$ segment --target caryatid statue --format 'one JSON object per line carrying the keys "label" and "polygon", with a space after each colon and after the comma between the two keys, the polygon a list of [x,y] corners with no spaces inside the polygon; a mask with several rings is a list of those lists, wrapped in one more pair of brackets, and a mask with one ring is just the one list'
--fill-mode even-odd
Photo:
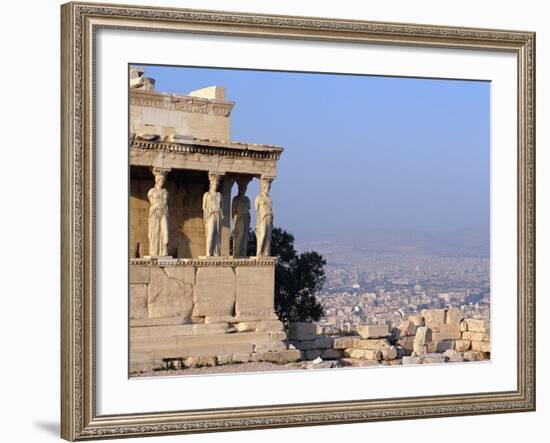
{"label": "caryatid statue", "polygon": [[270,256],[271,250],[271,242],[273,223],[273,218],[272,201],[269,195],[272,179],[265,177],[260,178],[261,191],[255,200],[255,206],[257,213],[256,231],[257,245],[257,256]]}
{"label": "caryatid statue", "polygon": [[155,186],[148,191],[147,195],[150,205],[148,223],[149,256],[167,256],[167,250],[169,237],[168,226],[168,192],[164,187],[167,171],[153,167],[153,172],[155,180]]}
{"label": "caryatid statue", "polygon": [[204,226],[205,224],[206,244],[206,256],[221,256],[221,233],[223,213],[222,208],[222,197],[221,193],[217,191],[219,183],[219,176],[215,174],[209,174],[210,185],[209,186],[209,191],[204,194],[202,203]]}
{"label": "caryatid statue", "polygon": [[238,186],[238,194],[233,199],[232,203],[233,233],[233,257],[243,257],[247,256],[248,233],[249,233],[250,223],[251,218],[250,213],[251,204],[249,198],[245,195],[249,179],[242,178],[237,180]]}

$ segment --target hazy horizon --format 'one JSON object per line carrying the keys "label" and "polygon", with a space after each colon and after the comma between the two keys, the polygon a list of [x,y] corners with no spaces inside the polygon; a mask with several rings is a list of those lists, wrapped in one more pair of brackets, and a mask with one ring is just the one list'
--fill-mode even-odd
{"label": "hazy horizon", "polygon": [[[468,81],[222,69],[145,66],[145,75],[156,79],[156,91],[183,94],[208,86],[217,85],[226,87],[226,99],[236,102],[232,115],[231,140],[280,145],[285,149],[278,164],[278,176],[271,187],[276,225],[295,234],[297,244],[345,235],[369,238],[396,232],[405,237],[434,238],[433,244],[448,240],[449,246],[463,238],[465,243],[489,243],[490,203],[490,82]],[[247,194],[252,200],[258,192],[258,182],[253,180]]]}

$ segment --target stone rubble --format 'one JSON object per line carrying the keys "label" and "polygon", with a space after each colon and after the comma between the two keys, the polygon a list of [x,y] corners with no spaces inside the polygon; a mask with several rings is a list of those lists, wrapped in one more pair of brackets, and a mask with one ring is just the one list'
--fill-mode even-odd
{"label": "stone rubble", "polygon": [[457,309],[425,309],[418,315],[414,315],[402,321],[397,327],[390,331],[386,324],[366,325],[359,327],[356,335],[333,337],[315,334],[316,329],[313,323],[295,323],[290,325],[288,347],[301,351],[301,360],[311,363],[319,360],[330,361],[338,360],[339,366],[362,367],[385,365],[398,365],[448,363],[489,360],[490,356],[490,328],[489,321],[476,319],[464,319],[461,311]]}

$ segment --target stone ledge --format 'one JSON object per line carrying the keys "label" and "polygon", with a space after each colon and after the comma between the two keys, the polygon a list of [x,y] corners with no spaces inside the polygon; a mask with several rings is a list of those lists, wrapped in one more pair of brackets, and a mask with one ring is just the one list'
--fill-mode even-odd
{"label": "stone ledge", "polygon": [[257,266],[274,266],[277,257],[263,257],[259,258],[255,257],[242,258],[224,257],[187,258],[167,259],[152,258],[130,258],[130,266],[157,266],[161,267],[178,266],[201,267],[215,266],[228,267]]}

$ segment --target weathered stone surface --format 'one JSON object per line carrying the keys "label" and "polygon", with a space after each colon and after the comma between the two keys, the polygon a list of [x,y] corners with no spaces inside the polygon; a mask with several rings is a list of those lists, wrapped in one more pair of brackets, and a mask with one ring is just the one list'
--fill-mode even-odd
{"label": "weathered stone surface", "polygon": [[193,335],[199,336],[206,335],[210,335],[225,334],[227,331],[229,325],[226,323],[217,323],[215,324],[197,324],[193,325]]}
{"label": "weathered stone surface", "polygon": [[439,332],[433,332],[432,337],[432,341],[451,340],[462,339],[462,334],[457,326],[456,328],[453,324],[450,328],[451,325],[441,324]]}
{"label": "weathered stone surface", "polygon": [[287,350],[287,345],[282,341],[278,340],[274,340],[272,341],[262,342],[254,344],[254,352],[259,353],[274,351],[280,351]]}
{"label": "weathered stone surface", "polygon": [[462,339],[463,340],[456,340],[455,343],[455,349],[460,352],[463,352],[469,350],[471,346],[471,344],[470,340],[466,340]]}
{"label": "weathered stone surface", "polygon": [[268,315],[274,313],[274,267],[270,266],[242,266],[236,268],[236,300],[235,309],[236,315]]}
{"label": "weathered stone surface", "polygon": [[150,280],[150,266],[130,265],[130,284],[148,284]]}
{"label": "weathered stone surface", "polygon": [[229,316],[233,315],[235,307],[235,274],[230,267],[202,267],[197,270],[196,275],[196,281],[194,293],[194,303],[193,316],[220,315],[224,315]]}
{"label": "weathered stone surface", "polygon": [[483,341],[489,341],[490,339],[490,335],[489,333],[477,332],[473,332],[469,330],[467,331],[462,333],[462,338],[466,340]]}
{"label": "weathered stone surface", "polygon": [[446,311],[445,322],[448,325],[453,325],[457,327],[459,329],[460,324],[463,319],[463,314],[461,310],[459,309],[450,309]]}
{"label": "weathered stone surface", "polygon": [[478,351],[469,350],[469,351],[464,352],[464,357],[465,361],[481,361],[486,360],[488,359],[487,355],[484,352]]}
{"label": "weathered stone surface", "polygon": [[445,363],[446,359],[444,355],[439,353],[430,353],[422,356],[422,363],[425,364],[432,364]]}
{"label": "weathered stone surface", "polygon": [[427,343],[432,341],[432,330],[428,327],[424,326],[422,327],[418,327],[416,333],[415,338],[413,344],[413,351],[415,355],[421,355],[427,353]]}
{"label": "weathered stone surface", "polygon": [[360,359],[381,360],[382,358],[382,352],[379,350],[369,350],[352,348],[344,350],[344,356],[351,358]]}
{"label": "weathered stone surface", "polygon": [[208,316],[200,317],[192,317],[192,321],[194,320],[195,323],[203,323],[207,324],[220,323],[237,323],[236,317],[231,315],[206,315]]}
{"label": "weathered stone surface", "polygon": [[357,343],[360,339],[357,337],[348,336],[346,337],[340,337],[334,338],[333,344],[333,348],[336,349],[343,349],[355,347]]}
{"label": "weathered stone surface", "polygon": [[301,358],[301,352],[298,350],[284,350],[286,351],[281,351],[258,353],[257,358],[256,356],[257,361],[266,361],[280,364],[284,364],[297,361]]}
{"label": "weathered stone surface", "polygon": [[175,317],[179,317],[185,320],[190,320],[193,308],[193,289],[192,285],[178,279],[171,277],[165,272],[165,268],[155,267],[150,267],[150,279],[148,299],[148,318]]}
{"label": "weathered stone surface", "polygon": [[302,322],[295,322],[289,324],[288,335],[289,340],[314,340],[316,336],[316,326],[314,323]]}
{"label": "weathered stone surface", "polygon": [[378,366],[381,364],[376,360],[369,360],[359,359],[346,357],[340,359],[340,364],[345,367],[363,367]]}
{"label": "weathered stone surface", "polygon": [[337,349],[323,349],[321,353],[321,357],[325,360],[335,360],[340,358],[343,357],[343,350]]}
{"label": "weathered stone surface", "polygon": [[472,340],[471,343],[471,349],[474,351],[479,351],[487,353],[491,352],[491,349],[490,342],[484,341],[476,341]]}
{"label": "weathered stone surface", "polygon": [[468,331],[485,333],[489,333],[490,331],[490,324],[489,320],[467,319],[466,321],[468,325]]}
{"label": "weathered stone surface", "polygon": [[187,357],[183,363],[185,367],[190,368],[199,367],[212,366],[216,366],[217,360],[216,362],[216,357],[210,356],[200,356],[196,357]]}
{"label": "weathered stone surface", "polygon": [[143,336],[156,337],[166,337],[185,336],[189,336],[194,335],[194,325],[188,324],[179,324],[181,325],[160,326],[156,326],[137,328],[131,328],[131,333],[132,335],[136,334],[136,336],[141,332]]}
{"label": "weathered stone surface", "polygon": [[234,363],[246,363],[252,360],[251,359],[252,354],[246,353],[242,353],[244,354],[233,354],[231,358],[231,362]]}
{"label": "weathered stone surface", "polygon": [[422,316],[424,317],[425,325],[430,327],[433,325],[439,325],[445,323],[445,316],[446,312],[445,309],[423,309],[421,312]]}
{"label": "weathered stone surface", "polygon": [[142,319],[130,319],[130,327],[140,327],[159,326],[163,326],[180,325],[185,323],[181,318],[171,317],[169,318],[156,318],[148,319],[150,318]]}
{"label": "weathered stone surface", "polygon": [[444,357],[450,362],[463,362],[464,358],[462,353],[454,349],[448,349],[443,352]]}
{"label": "weathered stone surface", "polygon": [[424,317],[421,315],[414,315],[409,317],[409,320],[413,323],[415,327],[425,326],[425,324]]}
{"label": "weathered stone surface", "polygon": [[381,356],[383,360],[393,360],[397,358],[397,351],[395,347],[390,347],[392,348],[384,349],[383,349],[380,351],[382,355]]}
{"label": "weathered stone surface", "polygon": [[423,359],[422,356],[406,356],[402,357],[402,365],[406,365],[421,364],[423,363]]}
{"label": "weathered stone surface", "polygon": [[238,332],[246,332],[255,331],[256,329],[257,323],[255,322],[238,322],[240,323],[235,323],[234,326]]}
{"label": "weathered stone surface", "polygon": [[414,337],[404,337],[406,338],[402,338],[397,341],[397,345],[401,347],[404,350],[409,352],[409,353],[413,351],[414,349]]}
{"label": "weathered stone surface", "polygon": [[148,318],[148,285],[144,284],[130,284],[130,319],[143,319]]}
{"label": "weathered stone surface", "polygon": [[282,331],[262,331],[260,332],[265,332],[271,339],[278,340],[286,340],[287,338],[286,332]]}
{"label": "weathered stone surface", "polygon": [[468,326],[466,321],[464,319],[460,324],[460,328],[461,332],[464,332],[468,330]]}
{"label": "weathered stone surface", "polygon": [[232,359],[233,356],[231,355],[217,355],[216,358],[216,363],[218,366],[223,365],[231,364],[233,362]]}
{"label": "weathered stone surface", "polygon": [[357,341],[353,347],[361,349],[376,350],[387,349],[391,348],[391,345],[387,339],[362,339]]}
{"label": "weathered stone surface", "polygon": [[401,337],[414,336],[416,332],[416,327],[414,323],[409,319],[404,321],[400,324],[398,328],[399,330],[399,336]]}
{"label": "weathered stone surface", "polygon": [[174,278],[185,283],[195,285],[195,268],[188,266],[167,266],[163,267],[164,271],[169,278]]}
{"label": "weathered stone surface", "polygon": [[148,359],[144,360],[130,360],[129,372],[133,374],[141,372],[145,372],[150,371],[154,369],[161,368],[163,364],[162,360],[158,359]]}
{"label": "weathered stone surface", "polygon": [[256,323],[256,331],[261,332],[270,332],[283,331],[284,327],[281,321],[279,320],[263,320]]}
{"label": "weathered stone surface", "polygon": [[386,337],[390,335],[388,327],[386,324],[375,324],[377,325],[372,325],[358,326],[357,331],[362,339],[381,338]]}

